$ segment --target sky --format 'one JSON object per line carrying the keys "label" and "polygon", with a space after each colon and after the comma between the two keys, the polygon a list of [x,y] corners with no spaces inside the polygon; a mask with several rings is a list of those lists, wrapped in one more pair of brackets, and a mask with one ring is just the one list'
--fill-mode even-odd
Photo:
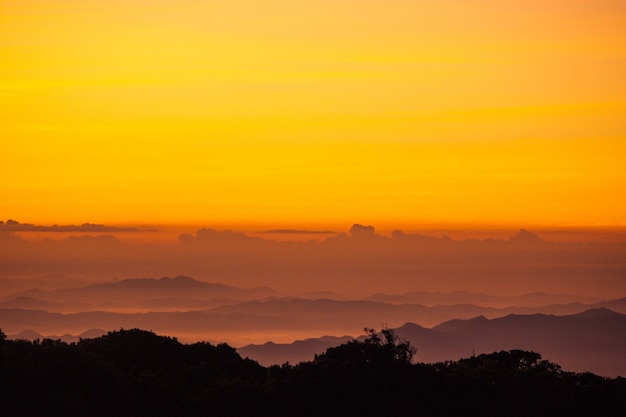
{"label": "sky", "polygon": [[618,0],[387,0],[243,1],[155,0],[0,0],[0,140],[3,158],[0,167],[0,217],[34,223],[181,224],[264,225],[327,229],[356,222],[403,228],[413,225],[501,225],[622,228],[626,226],[626,53],[626,3]]}

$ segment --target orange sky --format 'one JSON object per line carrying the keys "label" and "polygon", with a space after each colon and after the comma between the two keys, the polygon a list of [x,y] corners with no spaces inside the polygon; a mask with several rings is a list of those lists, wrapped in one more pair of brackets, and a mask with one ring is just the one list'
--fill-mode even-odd
{"label": "orange sky", "polygon": [[258,1],[142,0],[0,0],[0,139],[2,147],[0,217],[36,223],[135,223],[262,224],[342,227],[358,222],[378,225],[477,224],[584,226],[625,226],[626,217],[626,2],[615,0],[451,0],[447,1],[373,0]]}

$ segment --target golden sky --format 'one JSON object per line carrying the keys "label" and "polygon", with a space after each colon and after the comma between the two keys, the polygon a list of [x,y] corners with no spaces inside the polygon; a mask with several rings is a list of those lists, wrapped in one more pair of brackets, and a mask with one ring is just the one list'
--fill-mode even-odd
{"label": "golden sky", "polygon": [[626,2],[619,0],[306,0],[202,0],[0,0],[0,141],[2,146],[0,217],[38,223],[158,223],[328,225],[358,222],[377,224],[546,224],[564,226],[626,226]]}

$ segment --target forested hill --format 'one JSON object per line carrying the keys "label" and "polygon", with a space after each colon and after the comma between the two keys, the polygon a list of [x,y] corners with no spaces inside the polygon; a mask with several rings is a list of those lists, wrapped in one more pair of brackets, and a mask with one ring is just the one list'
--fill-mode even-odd
{"label": "forested hill", "polygon": [[587,373],[583,374],[563,372],[558,365],[542,360],[538,353],[518,350],[482,355],[458,361],[432,364],[412,363],[413,346],[398,340],[392,331],[371,332],[365,341],[353,341],[327,350],[312,361],[266,368],[253,361],[241,358],[233,348],[224,344],[215,346],[207,343],[181,344],[174,338],[158,336],[151,332],[135,329],[116,331],[95,339],[85,339],[72,344],[47,339],[33,342],[8,340],[0,331],[0,396],[2,415],[11,416],[226,416],[498,416],[626,416],[626,378],[608,379]]}

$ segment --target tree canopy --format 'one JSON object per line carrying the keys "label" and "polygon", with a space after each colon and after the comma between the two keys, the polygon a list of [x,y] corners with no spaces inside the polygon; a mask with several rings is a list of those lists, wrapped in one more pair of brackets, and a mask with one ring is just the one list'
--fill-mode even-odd
{"label": "tree canopy", "polygon": [[176,339],[137,329],[114,331],[99,338],[68,344],[58,340],[8,340],[0,330],[0,394],[3,415],[18,416],[58,415],[73,416],[206,416],[288,416],[349,415],[372,416],[453,416],[457,415],[508,416],[622,416],[626,414],[626,382],[623,378],[609,379],[594,375],[565,372],[558,365],[542,359],[539,353],[516,350],[483,354],[456,361],[428,364],[413,362],[415,349],[388,329],[377,331],[366,329],[367,337],[329,349],[312,360],[294,365],[263,367],[254,361],[241,358],[235,349],[225,344],[215,345],[207,343],[182,344]]}

